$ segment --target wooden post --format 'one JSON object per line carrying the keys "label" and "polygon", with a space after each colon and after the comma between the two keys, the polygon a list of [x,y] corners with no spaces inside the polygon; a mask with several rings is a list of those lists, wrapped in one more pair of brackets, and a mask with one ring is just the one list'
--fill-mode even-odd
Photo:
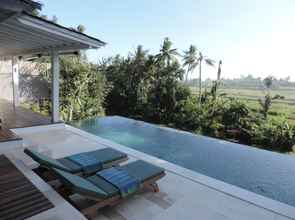
{"label": "wooden post", "polygon": [[59,116],[59,80],[60,70],[59,59],[59,55],[57,51],[53,51],[51,55],[51,65],[52,83],[52,95],[51,93],[52,99],[52,123],[56,123],[60,121]]}
{"label": "wooden post", "polygon": [[19,104],[19,65],[18,58],[16,57],[12,57],[12,78],[13,96],[13,107],[16,108]]}

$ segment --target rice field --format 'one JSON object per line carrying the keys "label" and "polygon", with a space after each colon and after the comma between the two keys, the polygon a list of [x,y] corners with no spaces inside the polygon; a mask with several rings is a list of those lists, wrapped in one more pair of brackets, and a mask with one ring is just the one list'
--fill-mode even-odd
{"label": "rice field", "polygon": [[[287,117],[290,123],[295,124],[295,88],[291,87],[280,87],[282,88],[273,89],[270,94],[274,95],[278,94],[285,97],[284,98],[283,100],[275,100],[271,108],[270,113],[272,116],[283,114]],[[259,110],[260,106],[258,102],[259,99],[263,97],[265,93],[262,89],[256,88],[220,88],[218,93],[225,93],[230,97],[234,97],[243,100],[253,109]],[[194,93],[198,93],[198,91],[195,87],[191,87],[191,89]]]}

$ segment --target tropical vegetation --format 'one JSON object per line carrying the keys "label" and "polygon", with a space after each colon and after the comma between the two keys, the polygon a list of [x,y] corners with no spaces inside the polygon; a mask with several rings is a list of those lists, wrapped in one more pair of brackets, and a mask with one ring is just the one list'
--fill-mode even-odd
{"label": "tropical vegetation", "polygon": [[[152,54],[142,46],[138,46],[135,51],[125,57],[118,55],[100,60],[98,64],[93,64],[88,61],[86,56],[81,53],[78,57],[61,57],[61,115],[63,120],[68,121],[76,120],[103,115],[120,115],[209,136],[280,152],[291,152],[295,143],[295,127],[289,124],[285,116],[279,114],[275,117],[268,117],[274,100],[283,99],[280,95],[273,96],[270,92],[274,79],[269,77],[264,80],[263,97],[257,102],[260,106],[259,111],[254,110],[243,100],[229,96],[220,89],[223,84],[221,77],[221,60],[217,73],[216,80],[210,82],[210,87],[202,88],[202,63],[213,66],[215,62],[204,55],[193,44],[182,54],[175,48],[169,38],[165,38],[157,54]],[[198,66],[199,93],[192,92],[190,79],[195,73]],[[47,106],[47,112],[51,112],[48,100],[41,105],[39,101],[30,106],[36,110],[40,110],[40,106]],[[42,80],[51,81],[47,71],[42,71],[41,76]]]}

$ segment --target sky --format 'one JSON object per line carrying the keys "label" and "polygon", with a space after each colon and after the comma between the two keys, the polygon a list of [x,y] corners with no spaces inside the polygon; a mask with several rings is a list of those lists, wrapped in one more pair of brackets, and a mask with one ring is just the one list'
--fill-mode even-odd
{"label": "sky", "polygon": [[[180,53],[188,49],[191,44],[195,45],[204,54],[217,61],[223,60],[222,78],[236,78],[242,75],[250,74],[261,77],[272,75],[279,78],[284,78],[290,76],[292,81],[295,81],[294,59],[295,47],[295,0],[123,0],[40,0],[44,5],[42,12],[50,17],[57,16],[59,24],[71,27],[75,27],[82,23],[86,28],[86,33],[98,38],[108,43],[105,47],[88,53],[90,61],[96,62],[103,57],[113,56],[117,54],[124,55],[134,51],[137,45],[142,45],[152,53],[157,53],[164,38],[169,37]],[[204,67],[204,78],[216,78],[216,68]]]}

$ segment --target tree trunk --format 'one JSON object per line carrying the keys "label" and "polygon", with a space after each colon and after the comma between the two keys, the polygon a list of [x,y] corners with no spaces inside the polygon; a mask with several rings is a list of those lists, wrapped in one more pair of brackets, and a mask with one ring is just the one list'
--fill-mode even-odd
{"label": "tree trunk", "polygon": [[199,104],[201,104],[201,100],[202,90],[202,72],[201,74],[202,69],[201,64],[202,66],[202,62],[200,62],[199,65]]}
{"label": "tree trunk", "polygon": [[186,83],[188,81],[188,77],[190,66],[189,66],[186,72],[186,76],[185,81]]}

